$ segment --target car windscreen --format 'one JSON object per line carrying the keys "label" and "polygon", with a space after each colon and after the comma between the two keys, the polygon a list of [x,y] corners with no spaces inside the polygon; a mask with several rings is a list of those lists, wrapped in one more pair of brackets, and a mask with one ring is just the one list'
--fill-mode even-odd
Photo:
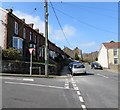
{"label": "car windscreen", "polygon": [[95,63],[96,66],[102,66],[98,63]]}
{"label": "car windscreen", "polygon": [[72,66],[74,66],[74,68],[85,68],[85,66],[81,64],[77,64]]}

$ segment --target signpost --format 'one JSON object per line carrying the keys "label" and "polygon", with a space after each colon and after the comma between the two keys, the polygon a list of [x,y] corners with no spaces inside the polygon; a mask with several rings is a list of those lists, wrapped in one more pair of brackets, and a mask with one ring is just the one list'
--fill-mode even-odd
{"label": "signpost", "polygon": [[32,74],[32,53],[34,50],[34,48],[30,48],[29,50],[30,54],[30,77]]}

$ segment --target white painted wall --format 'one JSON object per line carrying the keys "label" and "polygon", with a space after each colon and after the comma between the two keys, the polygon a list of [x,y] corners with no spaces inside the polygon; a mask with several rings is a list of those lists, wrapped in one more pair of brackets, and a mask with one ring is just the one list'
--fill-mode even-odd
{"label": "white painted wall", "polygon": [[102,66],[103,67],[108,68],[108,60],[107,51],[106,47],[102,44],[101,48],[99,52],[98,59],[98,64],[99,62]]}
{"label": "white painted wall", "polygon": [[4,50],[4,37],[5,35],[4,34],[6,30],[5,31],[6,27],[5,25],[6,23],[6,19],[7,11],[6,11],[1,8],[0,9],[0,45]]}

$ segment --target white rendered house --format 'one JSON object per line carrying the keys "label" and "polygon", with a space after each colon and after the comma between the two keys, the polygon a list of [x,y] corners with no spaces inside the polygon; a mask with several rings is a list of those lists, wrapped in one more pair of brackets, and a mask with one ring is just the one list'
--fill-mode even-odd
{"label": "white rendered house", "polygon": [[103,43],[101,46],[98,56],[98,61],[102,66],[102,67],[106,68],[110,68],[112,66],[110,65],[115,66],[116,66],[120,65],[120,55],[118,54],[120,51],[120,42],[109,42],[107,43]]}

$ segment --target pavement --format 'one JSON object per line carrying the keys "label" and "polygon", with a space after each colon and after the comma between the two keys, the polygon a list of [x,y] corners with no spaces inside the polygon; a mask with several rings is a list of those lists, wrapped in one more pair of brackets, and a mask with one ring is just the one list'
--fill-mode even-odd
{"label": "pavement", "polygon": [[116,70],[108,69],[103,69],[106,71],[116,73],[120,73],[120,71]]}
{"label": "pavement", "polygon": [[[116,70],[105,68],[102,69],[105,71],[116,73],[120,73],[120,70]],[[87,66],[87,65],[86,64],[86,66]],[[90,66],[90,65],[89,64],[89,66]]]}

